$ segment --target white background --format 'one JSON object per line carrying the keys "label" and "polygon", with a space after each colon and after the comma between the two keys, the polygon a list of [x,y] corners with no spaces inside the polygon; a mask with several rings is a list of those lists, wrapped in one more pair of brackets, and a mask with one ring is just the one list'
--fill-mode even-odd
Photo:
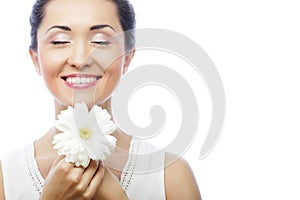
{"label": "white background", "polygon": [[[193,169],[200,187],[203,199],[212,200],[228,199],[232,200],[269,199],[299,199],[300,167],[299,156],[300,148],[299,123],[300,103],[299,87],[300,83],[299,74],[300,32],[299,23],[300,15],[298,1],[294,0],[254,0],[250,1],[240,0],[212,0],[208,1],[196,0],[175,1],[171,0],[134,0],[132,2],[136,10],[138,27],[167,28],[184,34],[198,43],[209,55],[214,62],[222,78],[226,92],[227,104],[226,120],[221,139],[211,154],[203,160],[198,160],[199,153],[207,125],[200,125],[204,127],[185,156],[190,163]],[[53,103],[51,97],[45,88],[42,78],[36,75],[27,52],[30,41],[28,20],[33,0],[17,0],[13,1],[2,1],[0,8],[1,29],[0,33],[1,43],[1,82],[0,87],[1,95],[0,108],[1,112],[0,157],[8,151],[33,140],[45,133],[52,124],[53,116]],[[209,114],[209,103],[203,100],[200,108]],[[203,95],[203,99],[208,98]]]}

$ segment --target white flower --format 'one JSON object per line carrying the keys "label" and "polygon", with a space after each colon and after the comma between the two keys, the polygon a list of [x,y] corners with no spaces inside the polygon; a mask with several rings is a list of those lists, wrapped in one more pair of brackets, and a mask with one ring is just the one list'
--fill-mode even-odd
{"label": "white flower", "polygon": [[105,160],[109,156],[110,156],[116,145],[116,138],[110,135],[112,133],[116,130],[116,125],[111,121],[111,117],[107,111],[96,105],[92,107],[90,113],[85,103],[75,103],[74,109],[70,106],[58,115],[58,120],[55,121],[54,126],[62,132],[55,135],[53,142],[55,150],[58,150],[58,155],[65,155],[65,161],[72,162],[77,166],[82,166],[85,168],[89,165],[90,159],[98,161],[99,160]]}

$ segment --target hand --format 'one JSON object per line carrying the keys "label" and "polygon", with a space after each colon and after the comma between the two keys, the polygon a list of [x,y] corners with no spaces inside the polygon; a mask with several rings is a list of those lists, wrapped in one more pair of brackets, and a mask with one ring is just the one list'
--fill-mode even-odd
{"label": "hand", "polygon": [[101,184],[105,171],[103,167],[95,161],[91,161],[88,167],[85,169],[81,167],[75,167],[73,163],[69,163],[65,162],[62,156],[54,162],[50,171],[46,179],[43,191],[41,195],[40,200],[74,200],[78,199],[83,200],[91,200],[95,195]]}
{"label": "hand", "polygon": [[127,194],[126,193],[121,186],[121,185],[118,179],[117,178],[108,168],[104,167],[105,170],[103,179],[101,183],[100,187],[96,194],[94,198],[94,200],[128,200]]}

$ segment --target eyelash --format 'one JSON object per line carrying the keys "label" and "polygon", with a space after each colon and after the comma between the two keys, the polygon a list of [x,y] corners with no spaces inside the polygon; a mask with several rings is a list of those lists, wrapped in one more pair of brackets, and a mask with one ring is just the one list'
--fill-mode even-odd
{"label": "eyelash", "polygon": [[107,46],[112,43],[109,41],[92,41],[91,43],[103,46]]}
{"label": "eyelash", "polygon": [[[107,46],[112,43],[109,41],[92,41],[91,43],[98,45],[105,46]],[[61,45],[68,44],[71,42],[67,41],[52,41],[51,44],[56,45]]]}
{"label": "eyelash", "polygon": [[61,45],[68,44],[71,42],[67,41],[52,41],[51,44],[56,45]]}

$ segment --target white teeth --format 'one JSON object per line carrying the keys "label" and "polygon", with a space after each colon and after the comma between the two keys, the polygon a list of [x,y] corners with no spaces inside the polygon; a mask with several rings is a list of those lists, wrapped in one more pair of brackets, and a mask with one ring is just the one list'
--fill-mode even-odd
{"label": "white teeth", "polygon": [[76,84],[87,84],[93,82],[97,80],[96,77],[69,77],[65,80],[69,83]]}

